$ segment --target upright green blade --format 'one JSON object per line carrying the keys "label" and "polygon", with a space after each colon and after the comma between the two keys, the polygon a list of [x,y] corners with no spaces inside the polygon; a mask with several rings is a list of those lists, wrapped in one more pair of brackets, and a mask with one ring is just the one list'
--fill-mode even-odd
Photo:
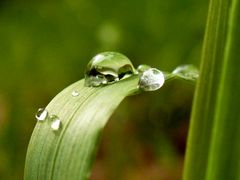
{"label": "upright green blade", "polygon": [[240,179],[239,173],[240,163],[240,150],[239,146],[240,138],[239,134],[240,122],[239,108],[240,98],[240,85],[238,81],[240,77],[238,71],[240,66],[239,47],[240,40],[239,35],[240,31],[239,16],[240,9],[239,4],[239,0],[211,0],[209,10],[208,21],[207,25],[203,50],[202,63],[200,73],[200,78],[196,89],[194,103],[191,120],[184,171],[184,179],[187,180],[221,180],[232,179],[230,180]]}
{"label": "upright green blade", "polygon": [[225,179],[234,180],[240,180],[240,105],[240,60],[240,55],[239,51],[240,45],[240,26],[239,22],[240,18],[240,0],[233,0],[230,13],[228,27],[228,32],[223,65],[223,69],[222,71],[220,85],[217,98],[216,113],[214,121],[215,122],[213,131],[212,136],[212,141],[209,153],[209,158],[207,175],[207,179],[210,180],[214,179],[219,180],[227,180]]}

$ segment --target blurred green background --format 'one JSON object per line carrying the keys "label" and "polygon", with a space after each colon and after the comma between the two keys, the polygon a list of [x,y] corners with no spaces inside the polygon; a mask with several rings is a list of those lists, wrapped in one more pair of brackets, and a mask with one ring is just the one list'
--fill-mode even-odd
{"label": "blurred green background", "polygon": [[[50,100],[65,87],[83,77],[86,64],[96,54],[103,51],[118,51],[129,57],[135,66],[144,63],[163,70],[172,71],[177,65],[190,63],[199,66],[202,43],[207,12],[208,1],[183,0],[179,1],[141,0],[102,1],[94,0],[45,0],[41,1],[19,0],[0,0],[0,7],[0,156],[0,179],[8,180],[23,179],[24,161],[28,143],[36,121],[34,117],[36,110],[47,105]],[[128,98],[120,106],[111,119],[104,132],[96,161],[94,165],[92,179],[100,180],[111,179],[118,180],[159,179],[170,180],[181,179],[186,140],[194,86],[176,80],[168,84],[158,91],[143,94]]]}

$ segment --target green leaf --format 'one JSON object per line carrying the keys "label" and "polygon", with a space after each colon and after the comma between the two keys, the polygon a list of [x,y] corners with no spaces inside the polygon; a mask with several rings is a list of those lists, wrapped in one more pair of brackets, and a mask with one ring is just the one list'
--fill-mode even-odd
{"label": "green leaf", "polygon": [[[86,86],[85,80],[82,80],[71,85],[57,95],[46,108],[48,115],[47,119],[42,118],[37,124],[32,135],[28,148],[25,167],[25,179],[30,180],[35,179],[40,180],[57,179],[55,180],[68,179],[74,180],[77,179],[85,179],[89,178],[93,161],[95,156],[102,130],[113,112],[119,104],[126,96],[141,92],[141,87],[139,90],[139,78],[145,73],[139,73],[139,75],[133,75],[126,79],[121,80],[113,84],[105,85],[106,86],[90,87]],[[196,80],[195,76],[199,72],[191,66],[184,66],[183,70],[177,72],[180,74],[179,78],[192,81]],[[57,120],[61,119],[61,126],[57,131],[52,128],[53,119]],[[165,76],[165,81],[167,81],[176,76],[176,73],[167,73]],[[151,81],[153,77],[151,74],[149,83],[156,83]]]}
{"label": "green leaf", "polygon": [[240,76],[239,70],[240,64],[240,56],[239,52],[240,42],[240,26],[239,22],[240,16],[240,4],[239,0],[211,0],[203,50],[202,62],[199,81],[197,85],[194,101],[187,147],[184,175],[184,180],[224,180],[228,179],[235,180],[240,179],[240,117],[239,113],[240,95],[240,86],[239,82]]}
{"label": "green leaf", "polygon": [[[27,154],[25,168],[25,180],[41,179],[43,180],[54,179],[61,180],[72,179],[87,179],[90,175],[91,168],[95,155],[101,132],[108,119],[119,104],[125,97],[132,94],[137,91],[139,76],[133,76],[114,84],[94,88],[92,87],[84,87],[84,79],[71,85],[64,90],[55,97],[46,108],[50,115],[56,115],[62,120],[62,127],[56,132],[51,129],[51,121],[49,118],[43,122],[38,122],[35,128],[30,141]],[[70,94],[75,90],[79,92],[79,96],[74,97]]]}

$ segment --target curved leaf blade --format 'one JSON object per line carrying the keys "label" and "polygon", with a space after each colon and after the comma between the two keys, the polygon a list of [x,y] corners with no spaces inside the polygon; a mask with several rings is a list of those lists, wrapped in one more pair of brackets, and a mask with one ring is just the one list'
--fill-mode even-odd
{"label": "curved leaf blade", "polygon": [[[60,130],[56,132],[52,131],[49,118],[43,122],[38,122],[35,128],[30,141],[27,154],[25,168],[25,179],[36,179],[40,180],[55,179],[61,180],[62,179],[87,179],[90,175],[91,166],[94,159],[101,132],[107,121],[116,108],[125,97],[137,91],[139,76],[133,76],[133,77],[126,79],[114,84],[96,88],[84,86],[84,80],[79,81],[69,86],[55,97],[46,108],[50,115],[56,115],[62,120],[62,126]],[[73,90],[79,91],[79,96],[73,97],[71,94]]]}

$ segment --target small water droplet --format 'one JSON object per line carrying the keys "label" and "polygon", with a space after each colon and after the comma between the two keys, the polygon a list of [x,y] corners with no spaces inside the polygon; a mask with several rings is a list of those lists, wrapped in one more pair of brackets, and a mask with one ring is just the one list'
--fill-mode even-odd
{"label": "small water droplet", "polygon": [[75,97],[79,95],[78,91],[74,90],[75,91],[71,91],[73,92],[71,93],[73,97]]}
{"label": "small water droplet", "polygon": [[48,111],[44,108],[39,108],[35,116],[38,121],[44,121],[48,116]]}
{"label": "small water droplet", "polygon": [[161,71],[155,68],[150,68],[142,73],[140,77],[139,84],[139,88],[144,91],[154,91],[162,87],[164,83],[165,80],[164,75]]}
{"label": "small water droplet", "polygon": [[58,116],[54,115],[51,115],[50,118],[51,122],[52,120],[51,125],[51,129],[55,131],[59,130],[59,129],[61,125],[61,121]]}
{"label": "small water droplet", "polygon": [[142,73],[147,70],[151,68],[151,66],[143,64],[142,64],[137,67],[137,71],[140,73]]}
{"label": "small water droplet", "polygon": [[189,80],[196,81],[194,80],[198,79],[199,75],[199,71],[195,66],[191,65],[180,65],[182,66],[178,66],[175,70],[174,68],[174,71],[171,73],[178,76],[184,79]]}
{"label": "small water droplet", "polygon": [[133,66],[131,62],[127,57],[122,54],[115,52],[104,52],[99,54],[92,58],[92,60],[88,63],[85,76],[85,86],[91,86],[96,87],[101,85],[114,83],[122,79],[124,79],[131,76],[131,75],[136,74],[136,71]]}

